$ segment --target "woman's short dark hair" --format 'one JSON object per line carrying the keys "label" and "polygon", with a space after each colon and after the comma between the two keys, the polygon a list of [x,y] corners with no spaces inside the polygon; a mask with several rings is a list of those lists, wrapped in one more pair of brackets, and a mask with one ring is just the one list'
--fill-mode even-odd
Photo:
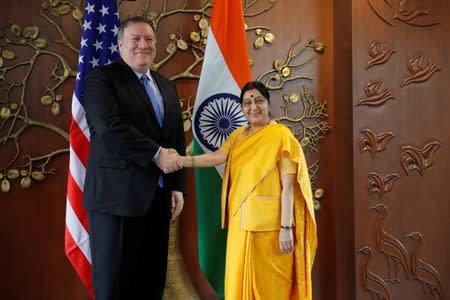
{"label": "woman's short dark hair", "polygon": [[140,16],[133,16],[135,17],[131,17],[123,21],[120,25],[117,36],[117,40],[121,40],[122,39],[124,30],[129,26],[130,26],[137,23],[145,23],[149,25],[152,29],[155,34],[156,34],[156,32],[152,22],[145,18]]}
{"label": "woman's short dark hair", "polygon": [[257,89],[262,95],[265,98],[270,102],[270,95],[268,90],[264,84],[258,81],[250,81],[245,84],[241,91],[240,98],[240,102],[242,105],[243,97],[246,91],[254,89]]}

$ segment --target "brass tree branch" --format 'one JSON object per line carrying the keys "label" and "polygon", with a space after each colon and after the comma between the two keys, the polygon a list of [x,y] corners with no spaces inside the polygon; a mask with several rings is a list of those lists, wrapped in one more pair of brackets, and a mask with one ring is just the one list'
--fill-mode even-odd
{"label": "brass tree branch", "polygon": [[[74,46],[69,40],[60,26],[56,24],[56,22],[45,14],[41,8],[40,13],[40,15],[53,25],[61,37],[59,40],[54,38],[49,35],[49,38],[53,41],[67,47],[76,53],[79,54],[79,49]],[[81,27],[81,22],[80,25]]]}

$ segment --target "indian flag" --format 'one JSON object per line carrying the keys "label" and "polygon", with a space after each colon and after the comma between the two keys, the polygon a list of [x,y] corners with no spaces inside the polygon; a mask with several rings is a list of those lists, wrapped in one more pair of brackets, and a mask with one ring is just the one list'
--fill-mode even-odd
{"label": "indian flag", "polygon": [[[243,13],[241,0],[215,0],[213,4],[212,13],[203,63],[193,115],[194,155],[217,150],[229,135],[239,126],[246,124],[239,102],[240,91],[244,84],[251,80]],[[201,268],[205,275],[220,297],[223,298],[223,290],[225,263],[226,237],[227,231],[221,229],[220,202],[221,183],[223,172],[223,165],[215,168],[205,169],[196,169],[196,186],[198,209],[199,243],[199,255]]]}

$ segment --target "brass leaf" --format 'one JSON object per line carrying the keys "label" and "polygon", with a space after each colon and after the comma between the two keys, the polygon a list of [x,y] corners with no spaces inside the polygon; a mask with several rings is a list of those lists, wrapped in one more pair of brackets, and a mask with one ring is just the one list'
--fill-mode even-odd
{"label": "brass leaf", "polygon": [[261,48],[264,44],[264,38],[262,37],[258,37],[254,42],[254,48],[257,49]]}
{"label": "brass leaf", "polygon": [[209,23],[208,23],[207,19],[203,18],[201,19],[200,19],[199,23],[199,27],[200,29],[204,29],[208,28]]}
{"label": "brass leaf", "polygon": [[156,13],[157,12],[151,11],[147,14],[147,18],[152,21],[156,20],[158,16],[158,14]]}
{"label": "brass leaf", "polygon": [[294,103],[298,102],[300,98],[300,94],[297,92],[293,92],[295,93],[291,94],[289,98],[290,102]]}
{"label": "brass leaf", "polygon": [[169,43],[166,48],[166,52],[170,54],[174,53],[176,51],[176,47],[175,43]]}
{"label": "brass leaf", "polygon": [[193,42],[197,42],[200,41],[200,34],[197,32],[191,32],[190,37],[190,38]]}
{"label": "brass leaf", "polygon": [[262,35],[263,34],[263,30],[259,28],[255,30],[255,33],[258,35]]}
{"label": "brass leaf", "polygon": [[10,29],[13,34],[18,37],[21,35],[21,27],[19,25],[15,24],[13,24]]}
{"label": "brass leaf", "polygon": [[15,52],[14,52],[10,50],[3,50],[2,53],[3,58],[10,60],[15,58]]}
{"label": "brass leaf", "polygon": [[1,191],[5,193],[9,192],[11,187],[10,184],[9,180],[5,178],[5,179],[2,180],[1,185]]}
{"label": "brass leaf", "polygon": [[3,67],[4,61],[2,57],[0,57],[0,68]]}
{"label": "brass leaf", "polygon": [[53,102],[51,107],[51,111],[54,116],[55,114],[55,116],[60,114],[60,104],[56,102]]}
{"label": "brass leaf", "polygon": [[315,43],[314,46],[314,51],[318,53],[323,53],[325,49],[325,45],[322,43]]}
{"label": "brass leaf", "polygon": [[272,44],[275,39],[275,35],[271,33],[268,33],[264,35],[264,39],[267,43]]}
{"label": "brass leaf", "polygon": [[11,112],[9,108],[7,107],[2,107],[0,110],[0,118],[5,119],[6,119],[10,116]]}
{"label": "brass leaf", "polygon": [[39,38],[40,39],[36,39],[35,43],[36,47],[43,49],[44,48],[47,46],[47,41],[45,39]]}
{"label": "brass leaf", "polygon": [[314,197],[318,199],[322,198],[323,197],[325,192],[324,189],[320,188],[318,188],[318,189],[314,191]]}
{"label": "brass leaf", "polygon": [[282,66],[280,61],[277,59],[276,58],[273,64],[273,68],[277,71],[280,71]]}
{"label": "brass leaf", "polygon": [[10,106],[10,107],[12,110],[16,110],[18,108],[18,104],[16,103],[12,103]]}
{"label": "brass leaf", "polygon": [[73,18],[78,21],[80,21],[83,17],[83,12],[77,7],[72,13]]}
{"label": "brass leaf", "polygon": [[23,37],[25,38],[29,38],[34,39],[38,36],[39,32],[39,28],[35,26],[30,26],[25,28],[24,27],[23,33]]}
{"label": "brass leaf", "polygon": [[50,5],[53,7],[57,6],[59,4],[60,0],[49,0]]}
{"label": "brass leaf", "polygon": [[10,179],[15,179],[19,177],[19,171],[16,169],[10,169],[9,171],[8,169],[7,177]]}
{"label": "brass leaf", "polygon": [[31,179],[29,177],[25,177],[21,179],[20,184],[23,189],[26,189],[30,187],[31,183]]}
{"label": "brass leaf", "polygon": [[177,47],[182,50],[184,51],[185,50],[189,47],[188,46],[186,42],[184,40],[180,39],[181,40],[177,40]]}
{"label": "brass leaf", "polygon": [[20,175],[24,177],[28,175],[28,171],[23,169],[24,170],[20,170]]}
{"label": "brass leaf", "polygon": [[58,13],[61,15],[65,15],[71,11],[71,7],[69,5],[65,4],[58,7]]}
{"label": "brass leaf", "polygon": [[60,94],[59,94],[55,96],[55,100],[57,101],[61,101],[63,98],[64,97]]}
{"label": "brass leaf", "polygon": [[283,77],[287,77],[290,76],[291,72],[291,68],[287,67],[284,67],[281,71]]}
{"label": "brass leaf", "polygon": [[319,211],[321,209],[321,205],[319,201],[317,200],[313,200],[313,207],[315,211]]}
{"label": "brass leaf", "polygon": [[38,181],[41,181],[45,179],[45,174],[43,172],[39,171],[33,171],[31,174],[32,178]]}
{"label": "brass leaf", "polygon": [[50,105],[54,102],[53,101],[52,97],[48,95],[44,95],[41,99],[41,103],[44,105]]}
{"label": "brass leaf", "polygon": [[194,21],[199,21],[201,17],[202,16],[197,14],[195,15],[194,16]]}

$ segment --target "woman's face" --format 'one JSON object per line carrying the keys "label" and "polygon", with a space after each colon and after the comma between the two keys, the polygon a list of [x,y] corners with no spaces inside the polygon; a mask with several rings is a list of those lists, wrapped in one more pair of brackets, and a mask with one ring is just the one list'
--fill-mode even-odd
{"label": "woman's face", "polygon": [[251,127],[255,127],[264,126],[268,124],[269,120],[269,103],[268,99],[264,98],[260,92],[254,88],[245,92],[243,96],[242,105],[243,112]]}

